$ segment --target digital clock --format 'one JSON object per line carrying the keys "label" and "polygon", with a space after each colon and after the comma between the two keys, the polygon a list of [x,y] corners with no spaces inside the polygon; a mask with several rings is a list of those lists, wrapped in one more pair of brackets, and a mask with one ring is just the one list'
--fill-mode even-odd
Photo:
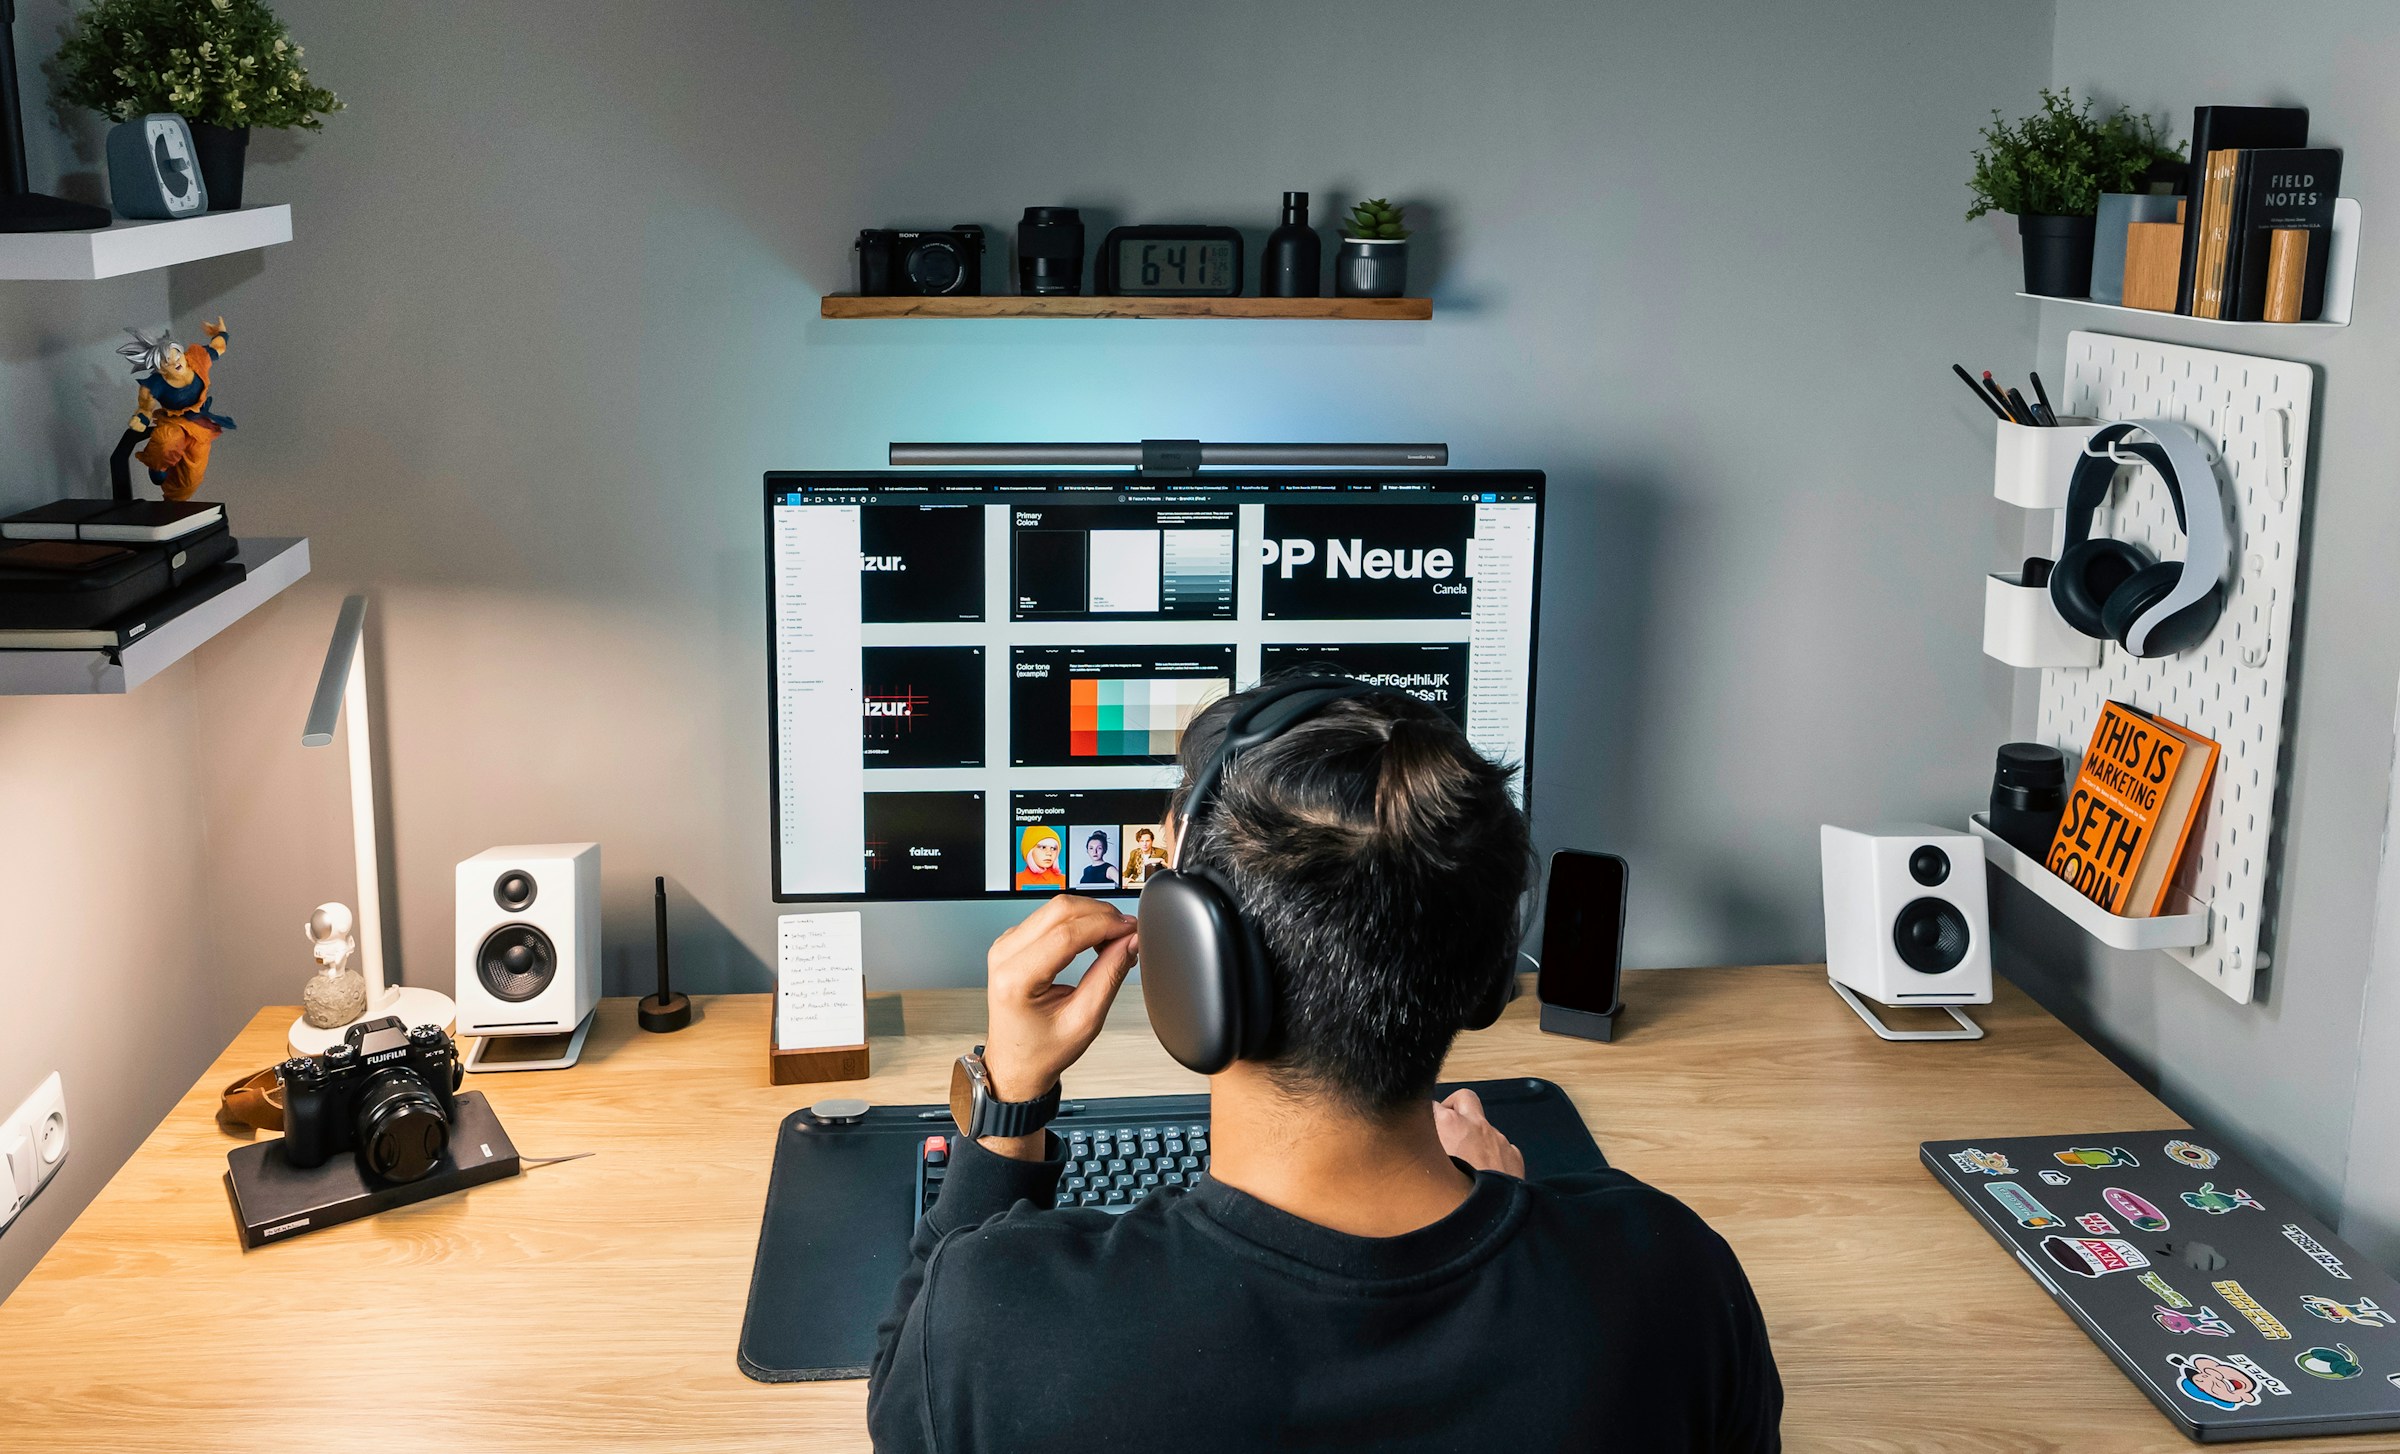
{"label": "digital clock", "polygon": [[1123,296],[1240,297],[1243,285],[1243,241],[1240,232],[1232,227],[1151,225],[1118,227],[1107,233],[1097,257],[1096,281],[1100,294]]}

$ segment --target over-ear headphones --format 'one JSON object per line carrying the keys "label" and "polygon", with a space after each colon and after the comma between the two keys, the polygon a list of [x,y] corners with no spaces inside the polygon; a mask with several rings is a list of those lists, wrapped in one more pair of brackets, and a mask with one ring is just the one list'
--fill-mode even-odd
{"label": "over-ear headphones", "polygon": [[[2221,616],[2231,551],[2220,487],[2204,446],[2188,428],[2172,421],[2151,419],[2111,425],[2093,433],[2071,478],[2066,506],[2064,547],[2049,579],[2050,596],[2062,620],[2083,635],[2116,642],[2137,657],[2164,657],[2205,641]],[[2090,535],[2093,514],[2106,497],[2126,452],[2152,465],[2164,484],[2187,542],[2183,561],[2155,561],[2134,543]],[[2136,430],[2149,434],[2157,443],[2118,444]]]}
{"label": "over-ear headphones", "polygon": [[[1144,1002],[1155,1033],[1173,1058],[1191,1070],[1212,1075],[1239,1059],[1263,1055],[1273,1026],[1275,999],[1274,971],[1260,934],[1243,918],[1228,882],[1211,870],[1183,864],[1193,827],[1210,807],[1232,758],[1272,740],[1335,702],[1391,693],[1389,689],[1345,677],[1295,677],[1260,688],[1235,712],[1207,763],[1196,773],[1184,800],[1169,868],[1153,872],[1144,883],[1138,910]],[[1513,954],[1491,995],[1462,1028],[1481,1030],[1497,1019],[1515,986]]]}

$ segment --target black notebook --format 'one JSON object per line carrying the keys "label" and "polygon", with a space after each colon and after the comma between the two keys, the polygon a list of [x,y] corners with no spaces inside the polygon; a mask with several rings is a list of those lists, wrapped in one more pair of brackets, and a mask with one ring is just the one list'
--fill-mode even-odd
{"label": "black notebook", "polygon": [[208,502],[135,501],[64,499],[0,520],[0,538],[27,540],[61,539],[116,543],[165,543],[224,520],[223,505]]}
{"label": "black notebook", "polygon": [[108,650],[126,647],[200,604],[232,588],[244,578],[247,569],[238,562],[218,565],[192,580],[101,626],[90,628],[36,628],[0,630],[0,650]]}
{"label": "black notebook", "polygon": [[2299,314],[2301,321],[2314,321],[2322,315],[2333,212],[2341,181],[2342,151],[2334,148],[2288,148],[2245,151],[2234,201],[2234,216],[2238,243],[2228,282],[2228,318],[2260,322],[2265,315],[2274,232],[2304,232],[2305,259]]}
{"label": "black notebook", "polygon": [[222,524],[215,524],[165,545],[127,546],[64,540],[0,542],[0,631],[96,629],[131,612],[149,609],[165,595],[232,559],[239,545]]}

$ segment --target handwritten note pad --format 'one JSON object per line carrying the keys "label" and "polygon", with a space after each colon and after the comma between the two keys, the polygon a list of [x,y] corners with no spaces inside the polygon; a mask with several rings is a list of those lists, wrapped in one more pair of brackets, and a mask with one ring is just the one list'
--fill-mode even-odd
{"label": "handwritten note pad", "polygon": [[779,916],[777,997],[775,1047],[781,1051],[860,1045],[866,1041],[861,914],[852,911]]}

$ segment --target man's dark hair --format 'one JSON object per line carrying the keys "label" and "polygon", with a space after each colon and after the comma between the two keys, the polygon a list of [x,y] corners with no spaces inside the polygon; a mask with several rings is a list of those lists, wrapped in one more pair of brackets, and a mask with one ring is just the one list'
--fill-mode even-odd
{"label": "man's dark hair", "polygon": [[[1275,981],[1275,1028],[1262,1060],[1292,1091],[1330,1094],[1359,1110],[1381,1112],[1429,1095],[1452,1039],[1513,967],[1520,938],[1519,902],[1534,865],[1528,827],[1508,788],[1515,771],[1481,757],[1450,717],[1403,693],[1380,693],[1331,703],[1277,737],[1234,758],[1181,848],[1183,863],[1218,875],[1263,943]],[[1195,719],[1181,741],[1183,781],[1170,812],[1178,820],[1192,779],[1214,755],[1230,719],[1253,695],[1243,692],[1212,705]]]}

